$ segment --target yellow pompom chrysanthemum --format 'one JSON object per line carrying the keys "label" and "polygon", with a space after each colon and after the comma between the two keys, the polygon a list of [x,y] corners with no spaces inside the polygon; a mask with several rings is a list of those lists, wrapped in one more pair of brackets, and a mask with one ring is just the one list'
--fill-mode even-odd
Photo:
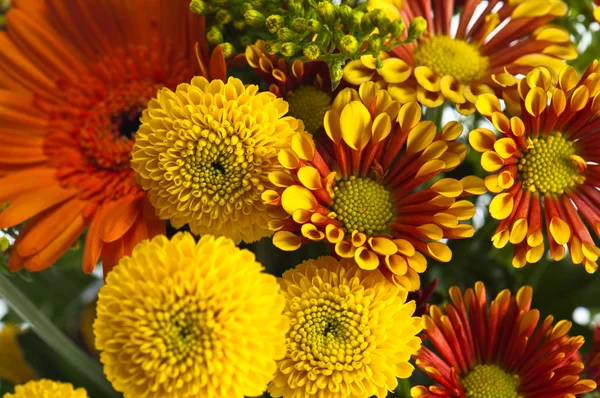
{"label": "yellow pompom chrysanthemum", "polygon": [[43,379],[35,381],[31,381],[23,385],[16,386],[15,393],[6,393],[3,398],[83,398],[88,398],[87,392],[82,388],[75,389],[73,385],[69,383],[56,382],[48,379]]}
{"label": "yellow pompom chrysanthemum", "polygon": [[131,257],[124,257],[109,275],[99,293],[96,320],[94,324],[96,343],[107,377],[117,391],[123,392],[125,398],[176,398],[261,396],[276,370],[276,360],[284,357],[287,320],[283,313],[285,301],[279,290],[275,277],[261,272],[262,268],[250,251],[238,249],[229,238],[205,235],[197,244],[190,233],[179,233],[169,240],[162,235],[141,243],[134,250]]}
{"label": "yellow pompom chrysanthemum", "polygon": [[268,173],[280,169],[276,154],[288,144],[289,138],[297,129],[303,129],[301,122],[287,115],[288,103],[269,92],[258,93],[258,86],[252,85],[245,87],[240,79],[231,78],[225,83],[220,80],[207,81],[204,77],[196,77],[188,84],[180,84],[174,92],[166,88],[159,91],[157,99],[152,99],[142,117],[142,124],[136,136],[132,162],[138,183],[149,192],[149,198],[161,219],[168,219],[176,229],[188,223],[193,233],[224,235],[236,241],[251,242],[270,235],[267,211],[261,200],[261,193],[273,185],[268,181]]}
{"label": "yellow pompom chrysanthemum", "polygon": [[16,338],[22,330],[13,324],[6,324],[0,332],[0,379],[6,380],[14,384],[24,383],[36,377],[34,371],[25,360],[20,346]]}
{"label": "yellow pompom chrysanthemum", "polygon": [[287,302],[285,312],[290,320],[290,330],[287,336],[287,355],[278,364],[278,372],[268,390],[273,397],[296,398],[321,397],[335,398],[350,397],[354,398],[383,397],[397,386],[397,378],[408,378],[415,368],[409,363],[410,356],[417,352],[421,345],[421,339],[417,335],[422,329],[422,318],[412,316],[415,310],[415,301],[406,302],[408,292],[388,281],[380,272],[361,270],[353,260],[345,259],[339,261],[332,257],[322,257],[316,260],[308,260],[295,268],[284,273],[280,283]]}

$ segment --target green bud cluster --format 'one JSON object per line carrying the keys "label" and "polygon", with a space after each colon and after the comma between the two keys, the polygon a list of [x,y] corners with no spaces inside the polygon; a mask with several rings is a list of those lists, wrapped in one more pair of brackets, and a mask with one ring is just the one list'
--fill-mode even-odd
{"label": "green bud cluster", "polygon": [[250,2],[253,8],[244,12],[244,19],[247,25],[256,29],[262,29],[262,38],[266,40],[265,46],[267,53],[290,58],[300,58],[325,61],[329,66],[332,80],[335,87],[343,75],[343,67],[349,60],[353,60],[365,55],[372,55],[378,57],[381,51],[389,51],[396,46],[413,41],[421,35],[426,27],[425,19],[417,18],[411,22],[407,39],[400,39],[405,33],[406,28],[403,20],[390,21],[382,10],[367,11],[365,2],[352,6],[357,3],[345,0],[336,5],[330,0],[280,0],[278,8],[274,10],[269,0],[255,0]]}

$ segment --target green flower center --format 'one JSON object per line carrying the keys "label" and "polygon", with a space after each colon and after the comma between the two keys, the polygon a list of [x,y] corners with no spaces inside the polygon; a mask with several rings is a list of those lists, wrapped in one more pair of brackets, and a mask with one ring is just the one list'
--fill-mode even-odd
{"label": "green flower center", "polygon": [[314,135],[323,125],[323,119],[325,114],[331,107],[331,98],[328,94],[312,85],[302,85],[295,90],[290,92],[287,99],[289,106],[289,115],[301,120],[304,122],[306,131]]}
{"label": "green flower center", "polygon": [[528,149],[518,163],[518,168],[524,188],[534,192],[562,194],[567,188],[583,183],[585,179],[571,156],[575,154],[575,149],[572,142],[563,138],[560,133],[555,133],[546,137],[530,139],[528,143]]}
{"label": "green flower center", "polygon": [[495,365],[487,364],[489,365],[477,365],[462,379],[462,384],[464,388],[466,397],[471,398],[518,398],[517,389],[519,385],[517,377],[507,373]]}
{"label": "green flower center", "polygon": [[415,66],[428,66],[437,76],[442,77],[448,75],[452,76],[462,83],[468,84],[481,79],[489,68],[489,61],[488,57],[482,56],[477,48],[471,44],[459,39],[453,39],[447,36],[436,36],[420,41],[414,52],[414,58]]}
{"label": "green flower center", "polygon": [[370,235],[377,233],[385,234],[389,232],[391,222],[394,217],[394,204],[391,198],[391,194],[386,188],[370,178],[357,178],[353,176],[348,179],[339,181],[333,189],[334,193],[334,199],[332,207],[337,216],[336,218],[343,223],[343,227],[348,231],[352,231],[356,230]]}

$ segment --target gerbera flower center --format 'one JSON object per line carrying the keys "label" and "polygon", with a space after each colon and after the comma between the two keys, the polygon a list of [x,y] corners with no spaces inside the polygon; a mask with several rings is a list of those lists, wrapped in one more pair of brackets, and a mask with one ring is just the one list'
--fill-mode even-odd
{"label": "gerbera flower center", "polygon": [[370,234],[379,233],[384,234],[389,232],[390,224],[394,217],[394,206],[390,193],[384,186],[369,178],[359,178],[352,176],[348,179],[339,181],[333,189],[334,193],[333,203],[332,207],[337,219],[342,222],[344,227],[349,231],[356,230]]}
{"label": "gerbera flower center", "polygon": [[323,124],[323,119],[325,114],[331,107],[331,97],[323,91],[312,85],[302,85],[295,90],[290,92],[287,100],[289,104],[289,114],[294,117],[300,119],[304,122],[306,131],[314,135]]}
{"label": "gerbera flower center", "polygon": [[473,45],[463,40],[457,39],[453,39],[447,36],[436,36],[422,40],[415,49],[414,54],[414,58],[415,66],[425,66],[432,70],[439,78],[447,75],[452,76],[457,79],[460,83],[469,84],[483,77],[489,66],[489,61],[488,57],[482,56],[477,48]]}
{"label": "gerbera flower center", "polygon": [[585,179],[573,158],[575,154],[575,149],[572,141],[567,140],[559,133],[555,133],[546,137],[529,139],[528,149],[518,163],[518,168],[524,188],[533,192],[537,191],[543,193],[562,193],[567,189],[576,185],[583,183]]}
{"label": "gerbera flower center", "polygon": [[514,376],[507,373],[495,365],[488,364],[486,365],[477,365],[463,378],[462,382],[465,392],[465,396],[469,398],[518,398],[517,389],[519,385],[518,379]]}
{"label": "gerbera flower center", "polygon": [[305,356],[307,362],[306,366],[341,371],[350,366],[351,371],[354,362],[365,362],[368,354],[370,344],[369,311],[366,305],[356,301],[348,286],[333,287],[326,283],[327,290],[317,292],[318,296],[304,294],[302,298],[297,297],[291,308],[297,309],[295,321],[296,325],[290,333],[291,348],[293,352],[292,357]]}

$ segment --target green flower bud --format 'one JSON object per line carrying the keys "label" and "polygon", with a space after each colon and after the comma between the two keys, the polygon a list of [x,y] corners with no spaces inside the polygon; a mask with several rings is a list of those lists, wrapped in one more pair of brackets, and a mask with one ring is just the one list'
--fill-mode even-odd
{"label": "green flower bud", "polygon": [[4,236],[0,237],[0,253],[5,252],[10,247],[10,243],[8,239]]}
{"label": "green flower bud", "polygon": [[297,54],[297,53],[300,49],[300,48],[296,43],[292,42],[286,42],[281,45],[281,47],[280,51],[283,56],[288,57],[292,57]]}
{"label": "green flower bud", "polygon": [[268,41],[266,42],[265,43],[265,50],[267,53],[268,54],[273,55],[277,54],[280,50],[281,46],[279,42],[275,41]]}
{"label": "green flower bud", "polygon": [[296,41],[297,37],[295,33],[290,29],[286,28],[281,28],[277,33],[277,34],[279,41],[283,42],[287,42]]}
{"label": "green flower bud", "polygon": [[335,21],[335,9],[330,1],[322,1],[317,4],[316,10],[319,16],[325,23],[329,24],[333,24]]}
{"label": "green flower bud", "polygon": [[354,20],[352,15],[353,13],[353,9],[347,5],[340,5],[340,6],[336,8],[336,13],[338,17],[347,29],[351,29],[353,25]]}
{"label": "green flower bud", "polygon": [[215,45],[221,44],[223,41],[223,37],[222,33],[217,27],[213,26],[208,30],[206,34],[207,40],[210,44]]}
{"label": "green flower bud", "polygon": [[266,4],[265,0],[252,0],[248,3],[250,3],[254,9],[262,9]]}
{"label": "green flower bud", "polygon": [[296,18],[292,21],[291,26],[291,28],[296,32],[301,34],[304,33],[309,30],[308,24],[309,22],[307,19],[303,18]]}
{"label": "green flower bud", "polygon": [[190,11],[195,14],[199,15],[203,15],[207,11],[207,7],[205,2],[201,0],[192,0],[190,3]]}
{"label": "green flower bud", "polygon": [[356,10],[353,10],[352,15],[352,22],[351,22],[353,26],[360,26],[364,13],[364,12]]}
{"label": "green flower bud", "polygon": [[247,26],[245,22],[245,20],[235,20],[233,23],[234,28],[239,31],[243,31]]}
{"label": "green flower bud", "polygon": [[287,6],[288,4],[288,11],[293,15],[299,16],[304,15],[304,10],[302,0],[289,0]]}
{"label": "green flower bud", "polygon": [[285,22],[285,20],[283,16],[279,15],[270,15],[266,20],[266,26],[268,30],[272,33],[276,33],[282,27]]}
{"label": "green flower bud", "polygon": [[369,14],[363,14],[361,18],[360,25],[362,32],[366,34],[370,34],[374,29],[375,28],[372,22]]}
{"label": "green flower bud", "polygon": [[245,35],[240,38],[240,43],[241,43],[243,47],[250,46],[248,45],[254,44],[254,42],[250,36]]}
{"label": "green flower bud", "polygon": [[250,10],[246,12],[245,12],[244,16],[246,24],[252,27],[261,27],[265,25],[266,19],[263,14],[258,11],[254,10]]}
{"label": "green flower bud", "polygon": [[303,47],[303,54],[307,59],[311,60],[315,60],[320,56],[321,52],[319,48],[316,44],[312,43],[310,43]]}
{"label": "green flower bud", "polygon": [[223,24],[227,24],[232,21],[232,17],[231,13],[227,10],[226,9],[222,9],[217,12],[215,16],[218,23]]}
{"label": "green flower bud", "polygon": [[240,9],[239,10],[241,15],[245,15],[245,13],[251,10],[254,10],[254,8],[250,3],[246,2],[244,2],[240,7]]}
{"label": "green flower bud", "polygon": [[330,75],[334,90],[339,84],[339,83],[343,76],[343,63],[342,63],[337,62],[330,65],[329,64]]}
{"label": "green flower bud", "polygon": [[408,35],[405,42],[411,42],[415,40],[420,37],[427,28],[427,21],[423,17],[419,16],[411,20],[408,31]]}
{"label": "green flower bud", "polygon": [[359,48],[359,44],[357,40],[354,36],[350,35],[344,35],[339,41],[339,47],[343,52],[352,54],[356,52]]}
{"label": "green flower bud", "polygon": [[393,21],[390,26],[389,32],[394,39],[400,37],[403,33],[405,29],[405,24],[404,19],[400,18]]}
{"label": "green flower bud", "polygon": [[315,33],[319,32],[323,30],[323,25],[318,20],[314,19],[311,19],[307,21],[307,27],[310,32]]}
{"label": "green flower bud", "polygon": [[228,59],[232,57],[236,54],[236,50],[232,43],[226,42],[225,42],[220,45],[225,59]]}
{"label": "green flower bud", "polygon": [[229,5],[229,1],[227,0],[212,0],[212,1],[213,6],[222,7],[220,8],[225,8]]}
{"label": "green flower bud", "polygon": [[374,25],[378,27],[380,24],[384,23],[389,22],[389,20],[386,15],[384,11],[380,9],[376,9],[374,10],[373,10],[368,13],[373,24]]}
{"label": "green flower bud", "polygon": [[379,52],[382,48],[385,43],[385,39],[381,36],[377,34],[373,35],[371,35],[368,39],[368,50],[372,52]]}

